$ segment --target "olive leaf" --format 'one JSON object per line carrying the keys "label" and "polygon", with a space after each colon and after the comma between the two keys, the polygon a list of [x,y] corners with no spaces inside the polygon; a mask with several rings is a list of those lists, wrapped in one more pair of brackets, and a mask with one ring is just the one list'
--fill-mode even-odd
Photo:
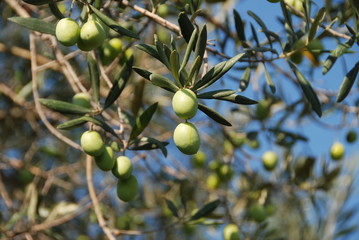
{"label": "olive leaf", "polygon": [[88,5],[96,16],[104,23],[109,27],[118,33],[132,38],[139,39],[139,36],[135,33],[132,32],[127,29],[122,27],[115,21],[109,17],[104,14],[92,5]]}
{"label": "olive leaf", "polygon": [[213,99],[221,97],[225,97],[234,94],[235,92],[234,90],[226,89],[222,90],[216,90],[208,92],[203,93],[198,95],[197,97],[203,99]]}
{"label": "olive leaf", "polygon": [[325,75],[333,66],[338,58],[344,54],[348,49],[352,47],[355,42],[355,37],[350,38],[347,42],[343,44],[339,44],[331,53],[325,61],[323,65],[322,73]]}
{"label": "olive leaf", "polygon": [[133,61],[133,55],[125,64],[122,68],[118,76],[114,82],[112,87],[105,101],[104,108],[105,109],[112,105],[118,98],[122,92],[124,88],[130,77],[132,68]]}
{"label": "olive leaf", "polygon": [[190,221],[193,221],[199,219],[208,215],[214,211],[220,204],[221,203],[219,199],[216,200],[211,202],[207,204],[200,209],[194,214],[192,216],[190,219]]}
{"label": "olive leaf", "polygon": [[177,51],[175,50],[174,50],[171,52],[170,59],[171,72],[174,78],[175,79],[178,86],[182,86],[181,82],[179,80],[179,68],[180,70],[179,61],[179,55]]}
{"label": "olive leaf", "polygon": [[183,60],[181,64],[180,69],[179,71],[181,72],[185,67],[188,62],[189,59],[192,51],[195,46],[196,41],[197,37],[197,31],[193,31],[193,32],[187,46]]}
{"label": "olive leaf", "polygon": [[260,47],[259,39],[258,38],[257,33],[252,23],[250,23],[251,30],[253,37],[253,38],[255,41],[257,46]]}
{"label": "olive leaf", "polygon": [[310,29],[308,36],[307,43],[311,42],[314,38],[316,33],[318,30],[320,23],[324,20],[326,13],[326,9],[327,8],[323,7],[318,12]]}
{"label": "olive leaf", "polygon": [[195,58],[196,59],[199,55],[201,59],[203,59],[204,53],[206,49],[207,43],[207,29],[206,25],[203,25],[202,29],[200,30],[198,38],[196,43],[194,56]]}
{"label": "olive leaf", "polygon": [[88,59],[87,57],[88,62],[88,66],[89,70],[91,83],[93,100],[97,103],[98,103],[100,96],[99,92],[100,90],[100,82],[99,69],[96,61],[93,57],[92,54],[88,54]]}
{"label": "olive leaf", "polygon": [[38,6],[41,5],[53,3],[55,3],[63,0],[23,0],[25,3]]}
{"label": "olive leaf", "polygon": [[105,130],[105,131],[110,133],[114,136],[117,137],[117,136],[113,129],[107,124],[103,121],[89,116],[82,116],[82,117],[70,120],[58,125],[57,128],[63,130],[67,130],[82,126],[84,124],[88,122],[94,123],[96,125],[100,127]]}
{"label": "olive leaf", "polygon": [[143,138],[133,140],[129,148],[129,150],[149,150],[160,149],[163,155],[164,155],[166,158],[168,153],[166,147],[169,143],[167,142],[162,142],[156,139],[148,137],[141,137]]}
{"label": "olive leaf", "polygon": [[38,98],[40,103],[48,108],[61,113],[75,114],[79,114],[81,115],[89,113],[92,111],[91,109],[83,107],[78,105],[63,101],[51,99]]}
{"label": "olive leaf", "polygon": [[249,67],[247,67],[244,72],[239,82],[239,90],[237,91],[241,92],[246,91],[244,90],[248,87],[251,75],[251,68]]}
{"label": "olive leaf", "polygon": [[195,28],[185,12],[181,12],[178,17],[178,21],[181,33],[183,37],[186,41],[187,43],[189,42],[193,32],[195,29]]}
{"label": "olive leaf", "polygon": [[12,17],[8,19],[8,20],[13,22],[26,28],[30,30],[32,30],[43,33],[53,35],[55,35],[56,24],[51,23],[35,18],[30,18],[16,17]]}
{"label": "olive leaf", "polygon": [[154,73],[153,72],[150,76],[150,79],[153,85],[161,87],[169,91],[174,92],[178,91],[179,89],[179,87],[174,84],[171,80],[161,75]]}
{"label": "olive leaf", "polygon": [[219,123],[226,126],[233,126],[227,120],[218,113],[212,109],[202,104],[198,104],[198,109],[204,113],[209,117],[218,123]]}
{"label": "olive leaf", "polygon": [[170,200],[166,198],[165,199],[167,206],[172,213],[175,217],[179,218],[178,210],[176,206],[173,202],[173,201]]}
{"label": "olive leaf", "polygon": [[234,19],[236,31],[238,38],[240,41],[245,42],[246,40],[246,38],[244,28],[244,24],[238,12],[234,9],[233,8]]}
{"label": "olive leaf", "polygon": [[320,118],[322,114],[321,105],[317,96],[308,80],[305,77],[292,62],[288,61],[289,64],[292,70],[296,76],[301,87],[307,99],[310,103],[313,109]]}
{"label": "olive leaf", "polygon": [[343,81],[340,87],[336,100],[337,102],[341,102],[342,101],[346,98],[350,91],[354,83],[359,71],[359,62],[357,62],[355,66],[348,72]]}
{"label": "olive leaf", "polygon": [[276,88],[272,79],[272,78],[269,73],[267,69],[265,64],[263,63],[264,70],[265,74],[265,78],[267,83],[270,88],[272,93],[274,94],[276,92]]}
{"label": "olive leaf", "polygon": [[147,44],[140,44],[136,45],[137,48],[145,52],[156,59],[160,61],[161,61],[161,59],[158,52],[156,48],[156,46]]}
{"label": "olive leaf", "polygon": [[130,137],[130,141],[134,140],[136,137],[140,135],[147,126],[152,118],[157,108],[158,104],[157,102],[156,102],[146,109],[140,116],[136,118],[136,123],[131,132]]}
{"label": "olive leaf", "polygon": [[[262,29],[263,30],[268,30],[268,29],[263,21],[261,20],[259,16],[258,16],[253,12],[248,10],[247,13],[250,16],[259,24]],[[271,39],[269,34],[265,31],[263,31],[266,37],[268,40],[269,44],[271,48],[273,47]]]}
{"label": "olive leaf", "polygon": [[[156,47],[159,58],[160,61],[170,70],[171,68],[169,60],[170,53],[167,55],[165,51],[166,51],[166,46],[161,43],[157,36],[158,35],[154,35],[154,37],[155,47]],[[170,49],[169,51],[171,52]]]}
{"label": "olive leaf", "polygon": [[50,9],[50,10],[54,16],[58,19],[60,19],[65,18],[65,17],[59,9],[56,3],[53,2],[48,4]]}
{"label": "olive leaf", "polygon": [[223,96],[219,97],[215,97],[215,99],[227,101],[238,104],[247,105],[251,105],[259,103],[256,101],[243,96],[235,94],[230,94],[232,95]]}
{"label": "olive leaf", "polygon": [[150,80],[151,73],[152,75],[153,73],[141,68],[137,67],[133,67],[133,70],[138,74],[144,78],[148,80]]}

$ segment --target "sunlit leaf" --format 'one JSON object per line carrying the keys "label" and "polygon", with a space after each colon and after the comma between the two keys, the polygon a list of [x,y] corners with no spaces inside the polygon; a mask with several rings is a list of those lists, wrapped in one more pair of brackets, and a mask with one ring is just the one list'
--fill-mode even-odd
{"label": "sunlit leaf", "polygon": [[55,24],[44,21],[37,18],[30,18],[16,17],[12,17],[8,19],[8,20],[20,25],[30,30],[38,31],[39,32],[48,34],[55,35],[56,24],[55,26]]}
{"label": "sunlit leaf", "polygon": [[175,92],[179,90],[179,87],[174,84],[171,80],[161,75],[154,73],[150,75],[150,79],[153,85],[161,87],[169,91],[174,92]]}
{"label": "sunlit leaf", "polygon": [[318,30],[320,23],[324,20],[326,13],[326,8],[322,7],[318,12],[310,29],[309,36],[308,34],[308,39],[307,43],[311,42],[315,37],[316,33]]}
{"label": "sunlit leaf", "polygon": [[63,101],[58,100],[50,99],[39,98],[39,102],[43,105],[50,109],[54,110],[54,111],[62,113],[75,114],[79,114],[81,115],[86,114],[91,112],[92,110],[78,105]]}

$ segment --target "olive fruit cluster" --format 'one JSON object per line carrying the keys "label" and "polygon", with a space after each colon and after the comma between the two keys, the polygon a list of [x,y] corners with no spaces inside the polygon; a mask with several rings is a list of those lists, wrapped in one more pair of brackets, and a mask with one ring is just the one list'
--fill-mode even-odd
{"label": "olive fruit cluster", "polygon": [[117,190],[117,194],[119,198],[123,201],[127,202],[133,200],[137,194],[138,188],[138,182],[135,176],[132,174],[133,168],[131,160],[125,156],[120,156],[115,159],[114,153],[112,148],[104,143],[99,133],[95,131],[87,131],[82,134],[81,139],[81,145],[85,153],[94,157],[97,165],[100,169],[104,171],[108,171],[112,170],[113,175],[118,178]]}
{"label": "olive fruit cluster", "polygon": [[94,14],[90,14],[86,23],[83,24],[81,28],[73,19],[69,18],[64,18],[59,21],[56,26],[56,37],[60,43],[66,46],[72,46],[77,44],[78,48],[84,51],[89,51],[94,49],[98,47],[103,43],[107,36],[109,29],[109,27],[103,23]]}
{"label": "olive fruit cluster", "polygon": [[[200,145],[200,139],[199,134],[195,126],[192,123],[186,122],[178,125],[174,131],[173,139],[175,144],[180,151],[185,154],[190,155],[196,154],[198,152]],[[198,101],[196,96],[194,92],[189,89],[181,89],[175,93],[172,100],[172,107],[177,116],[182,119],[186,120],[190,119],[194,117],[198,109]]]}
{"label": "olive fruit cluster", "polygon": [[213,160],[209,163],[208,168],[212,171],[208,176],[206,180],[206,185],[208,189],[212,189],[213,190],[218,188],[221,184],[226,182],[230,180],[233,176],[233,171],[230,165],[222,162],[218,160]]}

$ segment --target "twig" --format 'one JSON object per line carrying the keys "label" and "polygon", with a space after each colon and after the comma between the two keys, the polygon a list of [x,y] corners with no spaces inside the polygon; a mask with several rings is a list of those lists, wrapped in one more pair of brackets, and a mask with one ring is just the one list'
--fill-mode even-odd
{"label": "twig", "polygon": [[36,52],[36,46],[35,37],[33,33],[30,33],[30,43],[31,61],[32,83],[33,93],[35,105],[35,107],[40,117],[44,124],[52,134],[62,141],[74,148],[79,150],[82,151],[82,149],[80,145],[61,134],[58,130],[51,125],[47,119],[42,109],[38,99],[39,99],[39,95],[37,87],[37,80],[38,82],[36,67],[37,69]]}
{"label": "twig", "polygon": [[12,209],[13,209],[13,203],[9,195],[3,182],[1,174],[0,175],[0,191],[1,197],[2,197],[7,208]]}
{"label": "twig", "polygon": [[95,213],[97,217],[100,226],[103,230],[107,237],[111,240],[116,240],[116,239],[113,235],[110,230],[106,225],[106,222],[104,218],[99,205],[99,201],[96,195],[95,189],[92,180],[92,159],[88,154],[86,157],[86,176],[89,193],[92,202],[94,207]]}

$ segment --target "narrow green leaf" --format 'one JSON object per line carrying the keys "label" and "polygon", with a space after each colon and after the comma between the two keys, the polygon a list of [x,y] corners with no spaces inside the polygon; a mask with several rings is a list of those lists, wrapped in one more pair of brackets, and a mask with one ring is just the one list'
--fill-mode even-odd
{"label": "narrow green leaf", "polygon": [[156,46],[147,44],[140,44],[135,46],[137,47],[137,48],[145,52],[151,56],[155,58],[160,61],[161,61],[161,59],[158,52],[157,51]]}
{"label": "narrow green leaf", "polygon": [[144,78],[148,80],[150,80],[150,75],[153,73],[151,72],[150,72],[144,69],[137,67],[133,67],[133,70],[138,74]]}
{"label": "narrow green leaf", "polygon": [[182,87],[182,85],[179,79],[179,72],[180,68],[179,63],[179,55],[177,51],[175,50],[174,50],[171,52],[170,59],[171,72],[178,86]]}
{"label": "narrow green leaf", "polygon": [[132,32],[127,29],[122,27],[115,21],[109,17],[104,14],[93,6],[92,5],[88,5],[94,13],[99,19],[103,21],[106,25],[118,33],[132,38],[139,39],[139,36],[135,33]]}
{"label": "narrow green leaf", "polygon": [[251,30],[253,37],[253,38],[255,41],[257,46],[260,47],[259,39],[258,38],[257,33],[252,23],[250,23]]}
{"label": "narrow green leaf", "polygon": [[191,67],[190,72],[188,76],[187,81],[185,84],[185,86],[188,86],[188,84],[192,84],[194,82],[193,79],[194,77],[195,79],[200,69],[202,64],[202,60],[201,56],[197,56]]}
{"label": "narrow green leaf", "polygon": [[194,56],[196,59],[199,55],[203,60],[204,53],[206,49],[207,43],[207,30],[206,25],[203,25],[202,29],[200,30],[198,38],[196,43]]}
{"label": "narrow green leaf", "polygon": [[235,63],[237,63],[242,57],[246,55],[246,53],[241,53],[226,61],[218,64],[208,72],[206,74],[201,80],[197,82],[194,88],[198,90],[204,89],[205,88],[211,85],[216,81],[219,79],[233,67]]}
{"label": "narrow green leaf", "polygon": [[239,90],[237,91],[241,92],[245,91],[245,90],[248,86],[250,80],[251,74],[251,68],[249,67],[247,67],[244,72],[240,80],[239,85]]}
{"label": "narrow green leaf", "polygon": [[198,36],[197,35],[197,31],[193,31],[193,32],[187,46],[185,54],[179,71],[183,71],[181,70],[184,69],[186,65],[187,64],[190,57],[191,53],[195,46],[196,40]]}
{"label": "narrow green leaf", "polygon": [[60,20],[60,19],[65,18],[65,17],[59,9],[56,3],[52,2],[53,3],[49,3],[49,6],[50,10],[55,17]]}
{"label": "narrow green leaf", "polygon": [[86,123],[87,121],[81,117],[79,118],[78,118],[70,120],[58,125],[57,128],[63,130],[67,130],[82,126],[82,125]]}
{"label": "narrow green leaf", "polygon": [[218,199],[216,200],[211,202],[207,204],[196,212],[190,219],[190,221],[196,220],[206,216],[213,212],[220,204],[220,200]]}
{"label": "narrow green leaf", "polygon": [[355,37],[350,38],[347,42],[343,44],[339,44],[331,53],[326,60],[323,65],[322,73],[325,74],[330,70],[335,63],[338,58],[343,55],[346,51],[352,47],[355,41]]}
{"label": "narrow green leaf", "polygon": [[265,74],[265,78],[267,83],[270,88],[272,93],[274,94],[276,92],[276,88],[272,79],[272,78],[269,73],[267,69],[265,64],[263,63],[264,70]]}
{"label": "narrow green leaf", "polygon": [[178,21],[181,32],[181,33],[183,37],[187,43],[189,42],[192,34],[195,29],[195,28],[185,12],[181,12],[178,17]]}
{"label": "narrow green leaf", "polygon": [[127,61],[126,61],[119,74],[114,82],[112,87],[105,101],[104,105],[104,109],[105,109],[111,106],[118,98],[122,92],[125,87],[125,86],[129,79],[132,71],[133,57],[132,57]]}
{"label": "narrow green leaf", "polygon": [[276,49],[264,47],[252,47],[250,48],[244,48],[245,51],[250,52],[254,51],[255,52],[271,52],[278,55],[278,53]]}
{"label": "narrow green leaf", "polygon": [[111,133],[111,134],[117,138],[118,137],[113,129],[114,128],[111,128],[108,124],[103,121],[99,119],[97,119],[93,117],[87,116],[82,116],[84,117],[80,117],[84,120],[88,122],[90,122],[100,127],[107,132]]}
{"label": "narrow green leaf", "polygon": [[99,102],[100,94],[100,78],[99,69],[96,61],[93,57],[92,54],[88,54],[88,59],[87,57],[88,62],[88,66],[90,75],[90,79],[91,83],[93,100],[97,103]]}
{"label": "narrow green leaf", "polygon": [[79,127],[84,124],[88,122],[94,123],[95,124],[105,130],[105,131],[110,133],[116,137],[118,137],[117,136],[113,129],[107,124],[103,121],[89,116],[82,116],[82,117],[70,120],[61,124],[57,126],[58,129],[65,130],[73,129],[74,128]]}
{"label": "narrow green leaf", "polygon": [[166,158],[167,156],[167,152],[166,145],[170,144],[167,142],[162,142],[154,138],[142,137],[142,138],[134,140],[129,147],[129,150],[135,150],[133,151],[144,150],[149,150],[160,149],[162,153]]}
{"label": "narrow green leaf", "polygon": [[86,114],[91,112],[92,110],[81,106],[63,101],[51,99],[38,98],[40,103],[48,108],[61,113],[76,114]]}
{"label": "narrow green leaf", "polygon": [[240,41],[245,42],[246,40],[246,38],[244,28],[244,24],[238,12],[234,9],[233,11],[234,17],[235,26],[238,38]]}
{"label": "narrow green leaf", "polygon": [[134,140],[136,137],[140,135],[147,126],[152,118],[157,108],[158,104],[159,103],[154,103],[143,112],[140,116],[136,118],[136,123],[131,132],[130,137],[130,141]]}
{"label": "narrow green leaf", "polygon": [[256,101],[243,96],[235,94],[230,95],[221,97],[216,97],[215,99],[227,101],[238,104],[247,105],[251,105],[259,103]]}
{"label": "narrow green leaf", "polygon": [[12,17],[8,19],[8,20],[13,22],[24,27],[28,29],[47,34],[55,35],[56,24],[51,23],[35,18],[30,18],[16,17]]}
{"label": "narrow green leaf", "polygon": [[288,25],[289,29],[292,32],[290,33],[294,33],[294,29],[293,27],[291,15],[288,10],[286,6],[285,1],[280,1],[280,3],[283,15],[285,19],[285,23]]}
{"label": "narrow green leaf", "polygon": [[197,97],[203,99],[213,99],[215,98],[228,96],[234,94],[235,92],[234,90],[226,89],[222,90],[216,90],[208,92],[203,93],[198,95]]}
{"label": "narrow green leaf", "polygon": [[355,66],[348,72],[343,81],[340,87],[337,97],[336,101],[339,102],[343,101],[346,98],[350,91],[354,83],[359,71],[359,62],[357,62]]}
{"label": "narrow green leaf", "polygon": [[25,3],[38,6],[41,5],[53,3],[55,3],[63,0],[23,0]]}
{"label": "narrow green leaf", "polygon": [[216,65],[212,68],[204,75],[202,79],[201,79],[195,84],[194,88],[195,90],[200,88],[204,86],[210,82],[213,79],[220,74],[220,73],[223,69],[226,63],[226,61],[224,61]]}
{"label": "narrow green leaf", "polygon": [[165,199],[167,206],[172,213],[175,217],[179,218],[178,211],[177,207],[176,206],[173,202],[174,201],[168,200],[170,199]]}
{"label": "narrow green leaf", "polygon": [[171,80],[161,75],[154,73],[150,75],[150,79],[153,85],[161,87],[169,91],[174,92],[175,92],[179,90],[179,87],[174,84]]}
{"label": "narrow green leaf", "polygon": [[[262,29],[263,30],[268,30],[268,29],[265,24],[260,18],[260,17],[255,14],[255,13],[251,11],[247,11],[248,15],[249,15],[259,24]],[[271,48],[273,47],[272,44],[272,42],[269,35],[266,32],[262,31],[264,32],[267,38]]]}
{"label": "narrow green leaf", "polygon": [[327,8],[323,7],[318,12],[310,29],[308,36],[307,43],[311,42],[314,39],[319,27],[320,23],[324,20],[326,13],[326,9]]}
{"label": "narrow green leaf", "polygon": [[227,120],[218,113],[212,109],[202,104],[198,104],[198,109],[200,110],[204,113],[209,117],[218,123],[219,123],[226,126],[233,126]]}
{"label": "narrow green leaf", "polygon": [[154,35],[154,40],[157,51],[159,56],[159,60],[169,69],[171,69],[171,68],[170,64],[169,59],[165,51],[164,45],[161,43],[157,36],[158,35]]}
{"label": "narrow green leaf", "polygon": [[292,70],[296,76],[301,87],[304,93],[304,94],[311,105],[313,109],[320,118],[322,114],[321,105],[317,96],[308,80],[305,77],[292,62],[288,61],[289,64]]}
{"label": "narrow green leaf", "polygon": [[269,37],[270,36],[274,38],[274,39],[280,43],[281,41],[280,37],[279,36],[279,35],[274,32],[271,31],[267,29],[267,30],[262,29],[261,31],[265,33],[266,35],[267,33]]}

